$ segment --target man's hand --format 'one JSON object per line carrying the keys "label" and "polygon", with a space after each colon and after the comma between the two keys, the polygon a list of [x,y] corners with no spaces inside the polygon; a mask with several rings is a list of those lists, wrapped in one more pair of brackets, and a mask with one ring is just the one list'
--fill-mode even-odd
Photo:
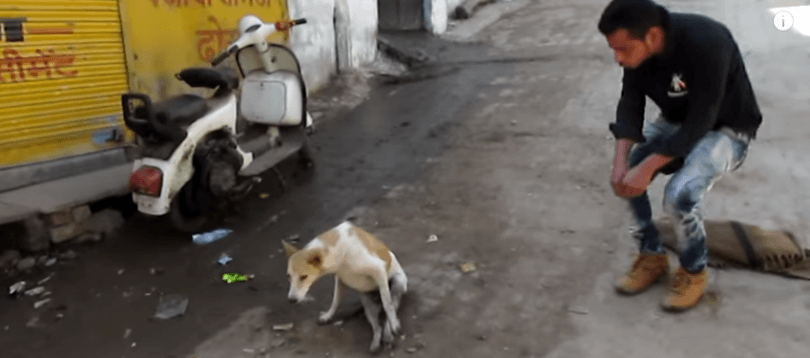
{"label": "man's hand", "polygon": [[617,195],[626,198],[633,198],[642,195],[648,188],[652,180],[652,175],[640,165],[627,171],[620,185],[620,189]]}
{"label": "man's hand", "polygon": [[623,180],[627,173],[629,165],[627,160],[630,150],[634,144],[631,140],[622,138],[617,141],[616,147],[616,151],[613,164],[613,170],[611,180],[611,184],[616,195],[619,196],[625,190],[624,187]]}
{"label": "man's hand", "polygon": [[626,174],[628,170],[628,166],[626,162],[617,160],[614,163],[612,175],[611,180],[611,184],[613,188],[614,192],[617,196],[622,196],[620,195],[624,190],[624,186],[623,181]]}

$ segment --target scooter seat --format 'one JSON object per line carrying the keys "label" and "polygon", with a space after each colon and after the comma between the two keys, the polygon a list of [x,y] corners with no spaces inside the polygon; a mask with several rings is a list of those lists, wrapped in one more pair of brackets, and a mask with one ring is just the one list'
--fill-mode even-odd
{"label": "scooter seat", "polygon": [[[189,125],[206,114],[209,108],[206,99],[200,96],[189,94],[184,94],[175,96],[155,104],[154,109],[157,119],[163,123],[181,126]],[[136,109],[136,116],[139,115]],[[137,109],[143,110],[141,107]]]}

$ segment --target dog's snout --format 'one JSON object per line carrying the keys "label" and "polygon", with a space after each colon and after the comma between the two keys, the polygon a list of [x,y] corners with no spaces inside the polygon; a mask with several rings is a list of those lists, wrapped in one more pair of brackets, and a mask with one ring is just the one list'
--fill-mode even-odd
{"label": "dog's snout", "polygon": [[291,303],[296,303],[298,300],[296,298],[292,297],[288,297],[288,301]]}

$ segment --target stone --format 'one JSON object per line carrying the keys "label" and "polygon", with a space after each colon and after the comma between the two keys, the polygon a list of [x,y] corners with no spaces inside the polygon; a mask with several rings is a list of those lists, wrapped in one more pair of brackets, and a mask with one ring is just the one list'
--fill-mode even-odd
{"label": "stone", "polygon": [[115,234],[115,232],[125,224],[124,218],[119,211],[112,209],[106,209],[92,215],[87,221],[81,224],[90,232],[102,233],[107,238]]}
{"label": "stone", "polygon": [[0,256],[0,269],[4,269],[11,268],[17,265],[21,258],[20,252],[15,250],[5,250]]}
{"label": "stone", "polygon": [[37,261],[34,257],[26,257],[18,262],[17,266],[17,270],[20,271],[27,271],[31,269],[35,266]]}
{"label": "stone", "polygon": [[64,253],[60,255],[60,258],[64,260],[73,260],[77,258],[77,255],[74,251],[70,250],[69,250]]}
{"label": "stone", "polygon": [[102,233],[94,232],[88,232],[77,237],[73,240],[78,244],[80,244],[90,242],[99,242],[103,240],[103,235]]}
{"label": "stone", "polygon": [[72,209],[71,212],[73,222],[82,222],[90,218],[92,214],[92,212],[88,204],[87,205],[79,206]]}
{"label": "stone", "polygon": [[50,229],[50,239],[54,244],[58,244],[74,238],[83,234],[87,232],[87,226],[73,223],[70,224]]}
{"label": "stone", "polygon": [[54,227],[67,225],[73,223],[73,213],[69,210],[64,210],[49,214],[47,216],[48,225]]}
{"label": "stone", "polygon": [[23,251],[36,252],[47,250],[50,245],[48,231],[44,221],[37,217],[32,217],[22,222],[23,228],[22,236],[18,242],[20,247]]}

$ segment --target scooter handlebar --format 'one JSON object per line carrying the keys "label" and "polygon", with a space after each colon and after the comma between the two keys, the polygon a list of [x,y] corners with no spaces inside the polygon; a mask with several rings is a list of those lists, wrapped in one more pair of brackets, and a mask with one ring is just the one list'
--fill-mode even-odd
{"label": "scooter handlebar", "polygon": [[211,66],[216,66],[225,60],[239,48],[236,46],[231,46],[228,50],[224,51],[215,57],[211,62]]}
{"label": "scooter handlebar", "polygon": [[278,31],[286,31],[295,26],[298,25],[307,23],[307,21],[304,17],[300,19],[292,20],[285,20],[279,21],[275,23],[275,29]]}

